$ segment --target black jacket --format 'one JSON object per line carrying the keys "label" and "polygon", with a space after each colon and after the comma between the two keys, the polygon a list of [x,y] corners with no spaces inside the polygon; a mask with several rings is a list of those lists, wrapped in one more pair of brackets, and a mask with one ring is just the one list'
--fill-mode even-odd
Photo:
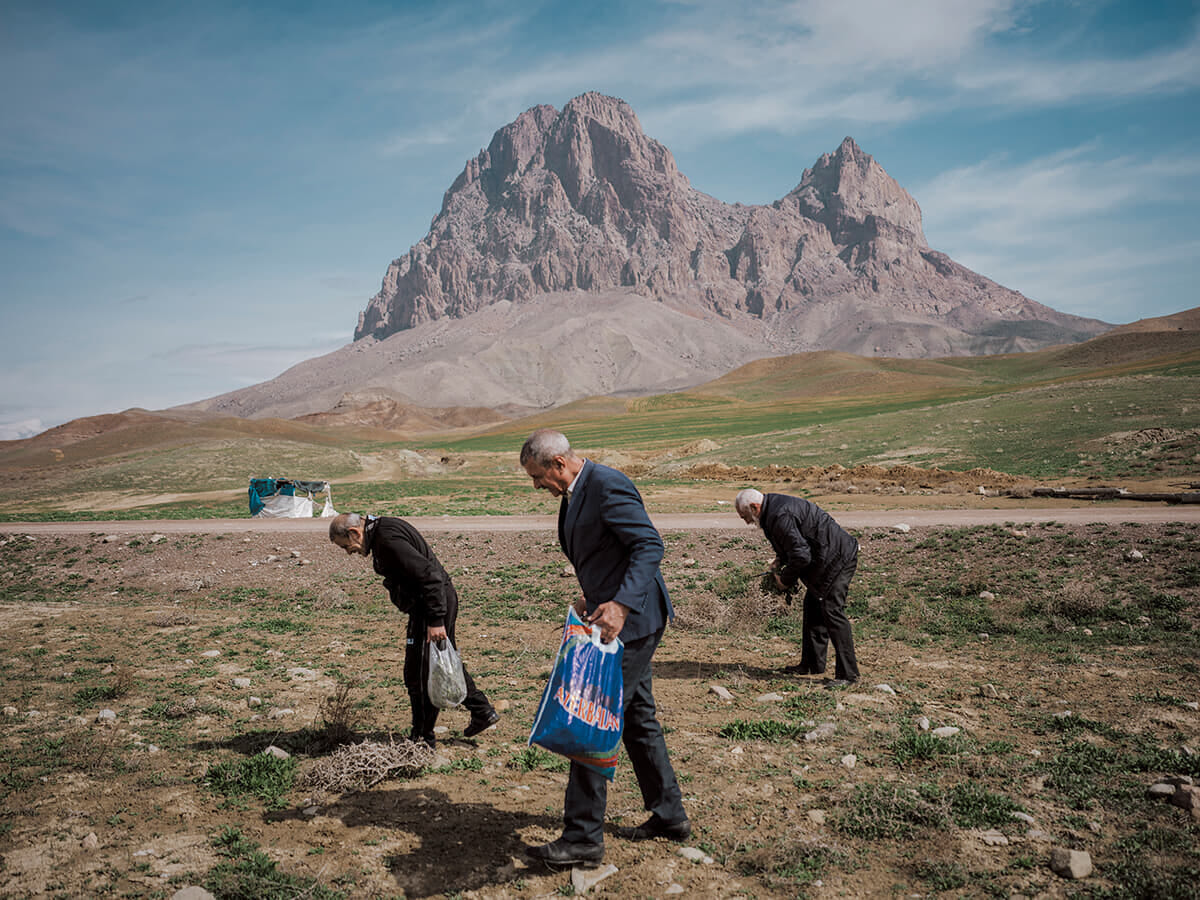
{"label": "black jacket", "polygon": [[801,498],[780,494],[765,494],[760,512],[759,523],[776,553],[778,564],[777,573],[784,584],[791,590],[799,581],[807,587],[821,584],[827,575],[835,574],[857,555],[858,545],[856,539],[839,526],[831,516],[814,503]]}
{"label": "black jacket", "polygon": [[384,578],[383,583],[393,604],[404,613],[421,613],[426,624],[434,627],[444,625],[448,607],[448,595],[454,590],[450,577],[418,530],[403,519],[392,517],[368,517],[364,532],[364,545],[371,555],[374,570]]}

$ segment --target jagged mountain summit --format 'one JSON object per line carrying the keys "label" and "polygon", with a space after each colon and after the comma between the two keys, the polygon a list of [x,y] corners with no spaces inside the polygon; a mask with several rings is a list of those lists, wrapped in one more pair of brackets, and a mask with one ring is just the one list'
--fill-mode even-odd
{"label": "jagged mountain summit", "polygon": [[618,99],[589,92],[570,101],[561,112],[545,105],[533,107],[499,130],[449,187],[428,234],[388,268],[380,291],[360,314],[354,341],[331,354],[303,362],[276,378],[186,407],[245,417],[331,414],[338,420],[416,421],[412,408],[435,409],[443,422],[459,407],[497,409],[509,415],[549,408],[589,395],[642,394],[678,390],[714,379],[753,359],[816,350],[914,358],[1013,352],[1084,340],[1109,329],[1105,323],[1057,312],[974,273],[927,245],[918,203],[850,138],[815,163],[786,196],[767,206],[724,203],[693,188],[665,146],[645,135],[631,106]]}
{"label": "jagged mountain summit", "polygon": [[541,294],[627,290],[694,314],[719,316],[736,325],[750,318],[766,325],[772,353],[832,348],[860,354],[912,357],[1009,352],[1086,339],[1107,329],[1105,323],[1060,313],[971,271],[926,244],[918,203],[848,136],[834,153],[823,155],[789,194],[769,206],[726,204],[692,188],[666,147],[644,134],[632,107],[618,99],[590,92],[571,100],[561,112],[544,105],[532,108],[499,131],[449,188],[428,235],[388,267],[381,289],[360,315],[354,339],[381,338],[445,317],[461,318],[498,301],[521,303]]}

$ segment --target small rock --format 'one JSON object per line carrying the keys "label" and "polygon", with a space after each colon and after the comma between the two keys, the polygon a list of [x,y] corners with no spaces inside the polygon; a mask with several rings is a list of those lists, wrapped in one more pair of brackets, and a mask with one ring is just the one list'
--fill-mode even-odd
{"label": "small rock", "polygon": [[572,869],[571,880],[574,893],[579,895],[586,894],[591,888],[620,870],[610,863],[597,868],[584,868],[578,865]]}
{"label": "small rock", "polygon": [[1149,786],[1147,790],[1147,796],[1151,798],[1169,798],[1174,795],[1176,789],[1174,785],[1163,783],[1156,783]]}
{"label": "small rock", "polygon": [[931,727],[930,721],[926,716],[921,716],[916,721],[917,728],[922,731],[929,731]]}
{"label": "small rock", "polygon": [[251,708],[255,708],[261,706],[263,702],[261,698],[256,696],[249,696],[247,699],[247,706]]}
{"label": "small rock", "polygon": [[1012,819],[1025,823],[1031,826],[1037,823],[1033,816],[1023,812],[1013,812],[1011,815]]}
{"label": "small rock", "polygon": [[811,742],[826,739],[833,736],[836,732],[836,724],[832,722],[823,722],[814,729],[804,735],[804,741]]}
{"label": "small rock", "polygon": [[318,806],[315,805],[306,807],[302,810],[302,814],[307,817],[312,818],[318,815],[320,810]]}
{"label": "small rock", "polygon": [[1185,708],[1195,711],[1200,711],[1200,702],[1196,701],[1186,701],[1181,705]]}
{"label": "small rock", "polygon": [[290,708],[274,708],[268,714],[268,718],[273,719],[278,719],[294,715],[295,711]]}
{"label": "small rock", "polygon": [[233,688],[242,689],[249,688],[251,685],[251,680],[248,678],[243,677],[239,677],[232,679]]}
{"label": "small rock", "polygon": [[724,686],[714,684],[709,686],[709,693],[716,695],[719,699],[726,700],[734,700],[733,695]]}
{"label": "small rock", "polygon": [[937,737],[944,738],[955,736],[960,733],[961,729],[954,726],[943,726],[932,730],[932,734]]}
{"label": "small rock", "polygon": [[302,554],[300,550],[291,550],[291,558],[301,558]]}
{"label": "small rock", "polygon": [[1145,558],[1143,554],[1135,549],[1130,551],[1126,554],[1126,558],[1131,561],[1139,561]]}
{"label": "small rock", "polygon": [[199,655],[203,658],[216,658],[221,655],[221,651],[215,649],[211,650],[204,651]]}
{"label": "small rock", "polygon": [[685,889],[681,884],[673,882],[664,890],[664,895],[673,895],[682,894]]}
{"label": "small rock", "polygon": [[843,756],[840,761],[843,766],[848,769],[854,769],[857,761],[857,756],[851,753]]}
{"label": "small rock", "polygon": [[763,694],[756,698],[756,702],[762,703],[777,702],[784,700],[783,696],[777,693],[772,692],[772,693]]}
{"label": "small rock", "polygon": [[97,716],[97,721],[102,722],[115,722],[117,718],[116,712],[110,709],[102,709]]}
{"label": "small rock", "polygon": [[891,695],[896,695],[896,690],[886,683],[882,683],[875,686],[875,690],[879,692]]}
{"label": "small rock", "polygon": [[171,896],[171,900],[215,900],[215,896],[203,888],[198,886],[190,885],[179,890]]}
{"label": "small rock", "polygon": [[102,538],[103,543],[114,543],[120,541],[120,536],[113,534],[107,534]]}
{"label": "small rock", "polygon": [[900,533],[906,533],[910,532],[911,528],[907,523],[898,523],[893,526],[893,530]]}
{"label": "small rock", "polygon": [[1010,842],[1008,838],[1002,833],[994,829],[990,829],[980,833],[980,840],[987,846],[1008,846]]}
{"label": "small rock", "polygon": [[89,850],[89,851],[98,849],[99,843],[97,835],[92,831],[81,840],[81,847],[85,850]]}
{"label": "small rock", "polygon": [[1072,717],[1073,713],[1069,710],[1065,710],[1053,714],[1053,718],[1063,720]]}
{"label": "small rock", "polygon": [[1194,813],[1200,810],[1200,789],[1193,785],[1181,784],[1176,786],[1172,795],[1168,798],[1168,802],[1177,807]]}
{"label": "small rock", "polygon": [[159,533],[155,533],[149,539],[151,543],[157,543],[167,540],[166,535]]}
{"label": "small rock", "polygon": [[290,754],[286,751],[274,745],[270,745],[262,751],[264,755],[267,755],[282,760],[290,759]]}
{"label": "small rock", "polygon": [[713,864],[713,859],[698,848],[688,847],[684,847],[677,850],[678,855],[693,862],[708,864]]}
{"label": "small rock", "polygon": [[19,711],[16,707],[10,706],[5,706],[3,709],[3,715],[6,717],[14,717],[19,715]]}
{"label": "small rock", "polygon": [[995,595],[991,591],[983,590],[978,595],[978,599],[979,599],[985,602],[989,602],[995,600]]}
{"label": "small rock", "polygon": [[995,699],[999,698],[999,692],[995,686],[989,683],[981,686],[980,691],[980,695],[985,698],[991,699]]}
{"label": "small rock", "polygon": [[807,816],[814,824],[823,825],[827,822],[827,814],[824,810],[816,809],[812,809],[807,812]]}
{"label": "small rock", "polygon": [[560,577],[565,578],[575,577],[575,572],[572,566],[566,564],[560,572]]}
{"label": "small rock", "polygon": [[1093,868],[1090,855],[1087,851],[1071,850],[1066,848],[1056,847],[1051,851],[1049,864],[1052,871],[1061,877],[1073,879],[1084,878],[1091,874]]}
{"label": "small rock", "polygon": [[299,679],[313,679],[317,678],[319,673],[312,669],[303,667],[294,667],[287,670],[287,674],[290,678]]}
{"label": "small rock", "polygon": [[984,641],[988,641],[990,638],[990,634],[986,632],[982,632],[978,634],[979,640]]}

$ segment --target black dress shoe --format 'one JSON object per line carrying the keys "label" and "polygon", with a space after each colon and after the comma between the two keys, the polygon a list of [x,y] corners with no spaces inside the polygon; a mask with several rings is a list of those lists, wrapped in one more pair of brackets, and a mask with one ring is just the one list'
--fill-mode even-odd
{"label": "black dress shoe", "polygon": [[640,825],[629,827],[618,827],[617,832],[618,836],[625,839],[637,841],[654,839],[662,837],[673,841],[680,842],[687,840],[691,835],[692,831],[689,819],[685,819],[677,823],[667,823],[656,816],[652,817]]}
{"label": "black dress shoe", "polygon": [[573,843],[560,838],[544,845],[527,847],[526,852],[529,857],[539,860],[550,866],[568,866],[602,862],[604,855],[604,844],[582,843]]}
{"label": "black dress shoe", "polygon": [[478,718],[473,716],[468,724],[464,729],[464,737],[471,737],[491,727],[499,722],[500,717],[498,712],[493,709],[486,715]]}

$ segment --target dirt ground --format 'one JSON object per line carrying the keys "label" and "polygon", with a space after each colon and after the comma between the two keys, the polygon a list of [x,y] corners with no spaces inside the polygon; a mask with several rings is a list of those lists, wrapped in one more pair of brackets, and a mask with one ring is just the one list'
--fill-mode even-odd
{"label": "dirt ground", "polygon": [[[571,874],[527,864],[521,848],[558,835],[566,774],[553,766],[519,766],[574,584],[549,530],[476,530],[449,522],[428,532],[463,597],[458,640],[468,667],[503,713],[499,726],[473,739],[464,739],[465,711],[443,713],[437,763],[414,778],[390,778],[366,790],[326,793],[295,787],[276,810],[253,799],[232,801],[208,786],[211,768],[276,745],[299,757],[301,774],[330,752],[319,741],[337,685],[353,681],[353,735],[383,741],[407,733],[408,703],[401,680],[404,618],[388,605],[368,562],[328,545],[321,526],[261,531],[113,522],[0,533],[3,760],[0,764],[0,897],[169,896],[222,862],[213,837],[231,827],[258,843],[279,869],[357,897],[551,897],[573,893]],[[915,608],[889,612],[889,592],[951,582],[985,565],[971,554],[922,551],[950,522],[897,530],[889,515],[855,522],[864,560],[851,597],[863,680],[848,692],[825,691],[820,680],[783,674],[798,658],[799,612],[767,594],[724,603],[720,579],[770,558],[761,533],[746,527],[662,527],[668,550],[663,569],[679,612],[655,659],[655,693],[695,833],[696,862],[667,842],[630,843],[609,834],[605,861],[618,869],[590,892],[609,897],[915,897],[939,894],[927,864],[954,866],[974,876],[944,896],[1065,897],[1108,886],[1120,857],[1117,837],[1150,824],[1200,837],[1181,810],[1143,800],[1133,824],[1124,810],[1075,811],[1038,783],[1036,767],[1056,746],[1044,723],[1060,712],[1109,723],[1174,747],[1200,748],[1200,712],[1177,701],[1200,701],[1196,654],[1184,662],[1145,646],[1073,630],[1044,653],[1003,634],[942,634],[920,626]],[[998,829],[942,828],[895,840],[866,840],[836,825],[854,815],[853,792],[864,785],[912,786],[917,775],[888,752],[901,730],[922,718],[969,734],[976,753],[937,778],[986,781],[988,747],[1005,746],[1002,765],[1022,774],[1006,790],[1034,820]],[[1007,512],[1002,540],[1028,542],[1024,564],[1056,579],[1065,566],[1102,581],[1136,549],[1146,589],[1168,590],[1173,572],[1200,569],[1194,520],[1100,525],[1034,519]],[[834,734],[819,740],[759,740],[722,735],[734,723],[784,719],[788,708],[805,710],[805,728],[832,722]],[[624,757],[608,799],[608,828],[642,821],[640,797]],[[1079,883],[1052,874],[1045,861],[1055,846],[1090,850],[1097,871]],[[805,858],[833,860],[812,877],[801,875]],[[1175,589],[1195,615],[1200,588]]]}

